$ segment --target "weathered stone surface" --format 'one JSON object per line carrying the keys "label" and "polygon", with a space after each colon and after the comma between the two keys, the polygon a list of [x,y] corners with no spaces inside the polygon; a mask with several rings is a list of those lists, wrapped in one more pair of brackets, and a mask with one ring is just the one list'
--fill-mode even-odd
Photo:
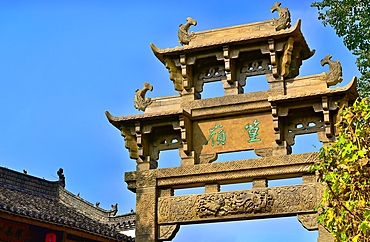
{"label": "weathered stone surface", "polygon": [[158,224],[175,223],[197,223],[202,222],[234,220],[241,219],[250,219],[256,217],[260,218],[264,217],[296,214],[307,212],[313,212],[316,205],[316,192],[315,185],[300,185],[284,187],[268,188],[262,188],[242,191],[228,192],[210,193],[198,195],[179,196],[171,197],[163,197],[158,199]]}
{"label": "weathered stone surface", "polygon": [[[311,57],[316,52],[309,48],[301,31],[301,20],[291,27],[290,11],[278,1],[269,9],[280,16],[266,21],[198,32],[189,32],[190,26],[198,23],[189,17],[186,24],[181,24],[178,33],[180,47],[161,49],[151,44],[152,51],[169,71],[169,78],[180,95],[154,98],[142,115],[115,117],[106,112],[108,120],[120,130],[125,139],[125,146],[130,150],[130,157],[137,162],[136,172],[125,172],[125,180],[130,190],[137,193],[137,242],[148,241],[169,240],[174,237],[181,224],[198,223],[297,215],[300,222],[308,230],[319,230],[319,242],[327,242],[327,233],[317,226],[314,207],[319,203],[323,188],[317,183],[315,175],[307,172],[318,159],[318,153],[291,154],[296,135],[316,133],[320,141],[326,144],[334,140],[336,131],[335,125],[341,108],[354,102],[358,95],[356,89],[356,77],[345,87],[328,88],[342,81],[340,63],[329,60],[331,56],[324,57],[322,64],[329,64],[331,72],[297,78],[303,61]],[[181,166],[157,170],[161,150],[178,149],[181,160]],[[220,154],[245,151],[252,150],[261,158],[216,163]],[[248,93],[248,78],[265,75],[265,80],[269,85],[269,90]],[[202,99],[202,92],[210,82],[220,82],[224,91],[223,96]],[[302,185],[269,188],[268,180],[302,177]],[[221,185],[254,182],[251,190],[228,192],[220,192]],[[204,194],[181,196],[173,196],[176,188],[204,187]]]}

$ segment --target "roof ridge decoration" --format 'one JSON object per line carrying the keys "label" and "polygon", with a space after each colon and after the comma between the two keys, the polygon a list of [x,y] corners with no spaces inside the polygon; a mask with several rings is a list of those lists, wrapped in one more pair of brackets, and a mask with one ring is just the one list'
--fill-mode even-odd
{"label": "roof ridge decoration", "polygon": [[338,61],[340,60],[333,61],[331,60],[332,56],[333,55],[326,55],[321,61],[321,65],[323,66],[327,64],[329,65],[329,73],[326,73],[326,81],[328,86],[333,86],[337,84],[342,82],[343,78],[342,77],[342,67],[340,62]]}
{"label": "roof ridge decoration", "polygon": [[63,168],[59,168],[59,171],[58,169],[57,174],[59,178],[58,183],[59,181],[60,187],[61,185],[64,189],[65,187],[65,175],[63,173]]}
{"label": "roof ridge decoration", "polygon": [[134,107],[139,110],[144,111],[145,111],[146,107],[150,105],[152,102],[151,98],[147,98],[145,97],[146,93],[149,89],[151,91],[153,90],[153,86],[147,82],[144,82],[143,87],[142,89],[137,89],[135,92],[134,103]]}
{"label": "roof ridge decoration", "polygon": [[291,20],[290,13],[287,7],[281,8],[281,2],[276,2],[270,9],[273,14],[276,10],[278,12],[279,16],[279,18],[277,19],[273,18],[272,21],[273,21],[273,25],[276,26],[275,29],[277,31],[283,30],[291,27]]}
{"label": "roof ridge decoration", "polygon": [[197,25],[197,21],[190,17],[188,17],[187,19],[186,17],[187,23],[179,25],[178,36],[179,41],[181,45],[188,45],[192,39],[196,37],[195,33],[194,32],[188,33],[189,29],[191,25],[195,26]]}

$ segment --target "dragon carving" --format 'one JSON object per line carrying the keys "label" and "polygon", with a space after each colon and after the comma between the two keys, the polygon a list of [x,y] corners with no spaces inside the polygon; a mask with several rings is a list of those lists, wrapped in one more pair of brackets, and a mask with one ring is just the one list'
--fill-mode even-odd
{"label": "dragon carving", "polygon": [[146,107],[150,105],[152,102],[151,98],[145,98],[145,95],[148,90],[152,91],[153,90],[153,86],[150,84],[146,82],[145,81],[144,86],[142,89],[137,89],[135,94],[134,101],[134,107],[139,110],[144,111],[145,111]]}
{"label": "dragon carving", "polygon": [[330,55],[326,55],[321,61],[321,65],[323,66],[326,64],[330,65],[329,66],[329,73],[327,73],[326,80],[328,86],[332,86],[342,82],[343,78],[342,77],[342,68],[341,63],[337,60],[338,61],[333,61],[331,60],[332,56]]}
{"label": "dragon carving", "polygon": [[179,25],[178,35],[179,41],[181,45],[188,45],[193,38],[195,38],[195,36],[194,32],[188,33],[190,26],[192,25],[196,26],[197,25],[197,21],[190,17],[189,17],[185,20],[187,20],[187,23]]}
{"label": "dragon carving", "polygon": [[273,14],[276,10],[278,12],[279,16],[279,18],[277,19],[273,18],[272,20],[276,30],[277,31],[289,28],[291,27],[291,19],[289,10],[285,7],[286,8],[280,8],[281,4],[280,2],[276,2],[270,9]]}

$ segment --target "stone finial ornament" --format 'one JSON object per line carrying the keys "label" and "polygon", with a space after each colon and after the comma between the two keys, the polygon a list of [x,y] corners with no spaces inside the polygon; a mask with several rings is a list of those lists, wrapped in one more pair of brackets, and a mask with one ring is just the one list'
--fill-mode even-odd
{"label": "stone finial ornament", "polygon": [[291,27],[291,22],[290,13],[288,9],[289,8],[280,8],[281,4],[280,2],[276,2],[270,9],[273,14],[276,10],[278,12],[279,16],[279,18],[277,19],[273,18],[272,20],[276,30],[277,31],[289,28]]}
{"label": "stone finial ornament", "polygon": [[191,39],[195,38],[195,34],[193,32],[189,33],[188,32],[191,25],[197,26],[197,21],[190,17],[189,17],[185,20],[187,20],[187,23],[179,25],[178,35],[179,41],[181,45],[187,45],[190,43]]}
{"label": "stone finial ornament", "polygon": [[145,111],[146,107],[150,105],[152,102],[151,98],[145,98],[146,93],[149,89],[151,91],[153,90],[153,86],[147,82],[145,82],[142,89],[137,89],[135,94],[134,101],[134,107],[139,110],[144,111]]}
{"label": "stone finial ornament", "polygon": [[63,168],[59,168],[59,171],[58,169],[57,174],[59,178],[59,183],[64,189],[65,187],[65,177],[63,173]]}
{"label": "stone finial ornament", "polygon": [[328,86],[332,86],[342,82],[343,78],[342,77],[342,68],[341,64],[338,60],[334,61],[331,60],[332,56],[330,55],[326,55],[321,61],[321,65],[323,66],[326,64],[330,65],[329,66],[329,73],[327,73],[326,80]]}

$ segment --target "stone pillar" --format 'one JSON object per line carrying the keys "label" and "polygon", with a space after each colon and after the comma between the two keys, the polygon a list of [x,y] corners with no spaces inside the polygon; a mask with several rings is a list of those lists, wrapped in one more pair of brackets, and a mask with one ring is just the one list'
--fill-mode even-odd
{"label": "stone pillar", "polygon": [[317,242],[334,242],[334,238],[323,226],[319,225],[318,231],[319,230],[318,234],[318,238]]}
{"label": "stone pillar", "polygon": [[157,225],[156,210],[157,208],[156,203],[157,197],[156,178],[153,171],[141,171],[143,172],[138,172],[136,184],[136,221],[135,242],[156,242],[157,233]]}

